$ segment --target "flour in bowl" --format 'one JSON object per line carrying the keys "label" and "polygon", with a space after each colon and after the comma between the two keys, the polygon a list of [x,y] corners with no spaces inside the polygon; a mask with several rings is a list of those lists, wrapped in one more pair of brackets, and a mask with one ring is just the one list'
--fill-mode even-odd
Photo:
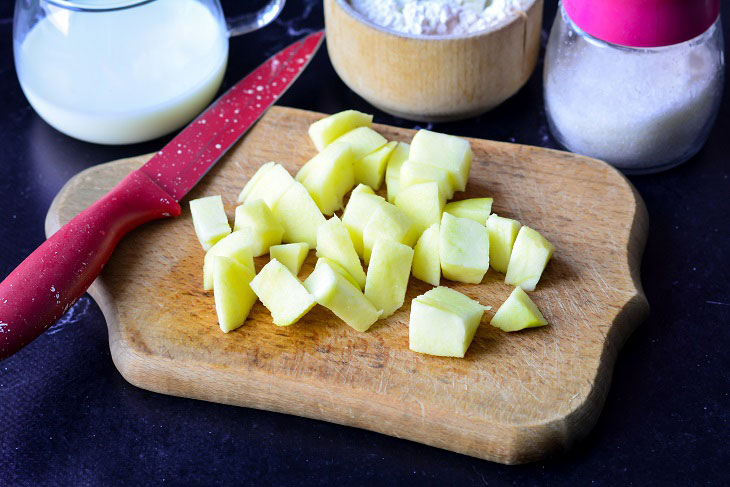
{"label": "flour in bowl", "polygon": [[415,35],[465,35],[487,30],[503,22],[507,18],[516,16],[524,12],[535,0],[349,0],[351,6],[372,23],[398,32]]}

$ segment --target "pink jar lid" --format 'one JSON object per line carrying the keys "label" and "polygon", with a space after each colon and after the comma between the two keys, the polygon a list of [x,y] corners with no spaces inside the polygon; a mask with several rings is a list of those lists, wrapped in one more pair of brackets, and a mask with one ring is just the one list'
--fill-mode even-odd
{"label": "pink jar lid", "polygon": [[632,47],[657,47],[681,43],[698,36],[707,30],[720,15],[720,0],[563,0],[563,5],[570,19],[580,28],[594,37],[612,43]]}

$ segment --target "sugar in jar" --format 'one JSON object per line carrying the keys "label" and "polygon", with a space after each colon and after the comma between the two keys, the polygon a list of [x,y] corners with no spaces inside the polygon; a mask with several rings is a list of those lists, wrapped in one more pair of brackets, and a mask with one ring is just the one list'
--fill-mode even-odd
{"label": "sugar in jar", "polygon": [[722,96],[724,69],[722,32],[719,17],[719,0],[642,0],[563,0],[553,25],[547,47],[544,72],[544,93],[547,116],[551,131],[558,141],[571,151],[604,160],[627,173],[645,173],[663,170],[686,161],[702,147],[713,125]]}

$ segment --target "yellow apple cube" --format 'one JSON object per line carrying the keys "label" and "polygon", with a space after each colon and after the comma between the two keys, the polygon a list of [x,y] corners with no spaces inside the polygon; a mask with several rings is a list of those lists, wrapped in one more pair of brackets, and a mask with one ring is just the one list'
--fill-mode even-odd
{"label": "yellow apple cube", "polygon": [[303,242],[293,243],[271,246],[269,250],[270,258],[278,261],[288,268],[293,275],[298,275],[309,250],[308,244]]}
{"label": "yellow apple cube", "polygon": [[491,267],[499,272],[506,273],[507,271],[514,243],[521,226],[520,222],[512,219],[500,217],[496,214],[491,214],[486,221],[486,226],[489,232],[490,246],[490,263]]}
{"label": "yellow apple cube", "polygon": [[347,228],[357,254],[361,257],[363,256],[363,232],[365,227],[372,216],[385,201],[382,197],[372,194],[367,194],[365,190],[357,191],[359,187],[367,187],[363,185],[359,185],[352,193],[344,212],[342,220]]}
{"label": "yellow apple cube", "polygon": [[450,280],[476,284],[481,282],[489,267],[489,236],[486,227],[470,219],[456,217],[444,212],[440,228],[439,252],[443,276]]}
{"label": "yellow apple cube", "polygon": [[439,167],[448,171],[453,188],[458,191],[464,191],[472,163],[472,151],[468,141],[460,137],[423,130],[419,130],[413,138],[410,150],[409,159],[421,163]]}
{"label": "yellow apple cube", "polygon": [[363,231],[363,258],[366,264],[369,263],[373,246],[376,240],[381,239],[385,239],[397,242],[412,247],[419,236],[418,228],[411,218],[405,213],[394,205],[386,202],[383,202],[368,221]]}
{"label": "yellow apple cube", "polygon": [[325,218],[305,187],[300,183],[295,181],[272,208],[272,212],[283,229],[282,242],[289,243],[305,242],[311,248],[316,247],[316,237],[318,227],[325,222]]}
{"label": "yellow apple cube", "polygon": [[398,142],[389,142],[382,147],[360,159],[356,160],[355,165],[355,178],[357,182],[363,183],[377,190],[381,188],[384,178],[387,164],[390,157]]}
{"label": "yellow apple cube", "polygon": [[387,141],[384,137],[369,127],[362,126],[352,130],[339,137],[335,142],[346,144],[351,148],[354,159],[358,161],[386,145]]}
{"label": "yellow apple cube", "polygon": [[518,285],[513,291],[508,298],[496,312],[491,321],[491,325],[501,329],[507,332],[518,331],[526,328],[543,326],[549,324],[536,305],[523,290]]}
{"label": "yellow apple cube", "polygon": [[208,250],[217,242],[232,232],[224,209],[222,199],[220,195],[215,195],[197,199],[190,201],[190,208],[195,232],[204,250]]}
{"label": "yellow apple cube", "polygon": [[387,199],[389,203],[394,203],[400,187],[400,173],[402,165],[408,158],[410,145],[404,142],[398,142],[388,161],[385,176],[385,181],[387,189]]}
{"label": "yellow apple cube", "polygon": [[251,288],[271,314],[273,323],[278,326],[288,326],[295,323],[310,310],[316,302],[303,285],[291,272],[288,268],[275,259],[266,264],[250,283]]}
{"label": "yellow apple cube", "polygon": [[554,246],[535,230],[524,225],[519,231],[514,243],[506,274],[505,283],[521,287],[524,291],[533,291],[554,251]]}
{"label": "yellow apple cube", "polygon": [[322,213],[329,216],[343,207],[343,199],[345,194],[355,186],[354,171],[354,157],[349,145],[343,142],[334,141],[302,167],[296,178],[308,191]]}
{"label": "yellow apple cube", "polygon": [[239,203],[243,203],[261,178],[277,164],[273,162],[268,162],[259,167],[255,174],[249,179],[240,193],[237,200]]}
{"label": "yellow apple cube", "polygon": [[213,259],[214,291],[215,306],[221,330],[227,333],[241,326],[245,321],[257,298],[250,285],[255,275],[254,271],[228,257],[218,255]]}
{"label": "yellow apple cube", "polygon": [[471,343],[482,318],[485,307],[466,296],[452,289],[444,287],[438,287],[412,300],[409,327],[409,348],[413,351],[431,355],[463,358],[467,349]]}
{"label": "yellow apple cube", "polygon": [[434,286],[438,286],[440,282],[441,271],[441,267],[439,251],[440,228],[439,223],[434,223],[422,233],[415,246],[412,269],[412,273],[414,277]]}
{"label": "yellow apple cube", "polygon": [[324,258],[318,258],[318,259],[315,265],[315,270],[322,265],[326,265],[343,277],[348,281],[354,286],[359,288],[359,284],[357,282],[341,265],[334,261],[330,259],[322,257]]}
{"label": "yellow apple cube", "polygon": [[334,216],[319,227],[317,238],[317,256],[321,258],[328,258],[338,263],[355,279],[360,289],[364,288],[366,280],[366,275],[363,269],[358,255],[355,249],[346,226],[337,216]]}
{"label": "yellow apple cube", "polygon": [[446,204],[443,211],[458,217],[471,219],[483,225],[486,223],[491,211],[493,200],[492,198],[473,198],[464,200],[450,202]]}
{"label": "yellow apple cube", "polygon": [[326,146],[339,137],[352,130],[359,127],[370,127],[374,116],[354,110],[346,110],[321,119],[311,124],[308,131],[311,140],[318,151],[322,151]]}
{"label": "yellow apple cube", "polygon": [[255,174],[251,181],[254,186],[247,191],[247,185],[239,196],[239,202],[243,203],[260,199],[264,201],[269,208],[273,208],[280,198],[289,188],[294,183],[294,179],[284,167],[279,164],[274,164],[257,179]]}
{"label": "yellow apple cube", "polygon": [[375,308],[358,287],[325,261],[321,259],[322,263],[318,263],[314,270],[304,282],[304,286],[319,304],[327,308],[351,327],[358,331],[365,332],[380,316],[381,312]]}
{"label": "yellow apple cube", "polygon": [[448,172],[440,167],[432,166],[414,161],[409,159],[402,164],[400,173],[399,188],[399,192],[408,187],[417,184],[429,182],[437,182],[441,193],[447,200],[453,198],[454,190]]}
{"label": "yellow apple cube", "polygon": [[360,183],[352,190],[351,197],[352,195],[361,194],[367,194],[374,195],[375,193],[373,189],[369,186],[365,184]]}
{"label": "yellow apple cube", "polygon": [[403,305],[411,269],[414,254],[414,250],[409,246],[385,239],[377,239],[373,247],[367,274],[364,296],[377,308],[382,310],[381,319],[390,316]]}
{"label": "yellow apple cube", "polygon": [[395,205],[409,216],[410,216],[416,225],[419,235],[434,223],[439,223],[445,204],[445,198],[441,193],[437,183],[433,182],[412,185],[402,189],[396,198]]}
{"label": "yellow apple cube", "polygon": [[280,244],[284,230],[269,208],[263,200],[249,200],[243,205],[236,208],[234,230],[237,231],[246,229],[250,229],[251,239],[251,250],[254,257],[266,254],[271,246]]}
{"label": "yellow apple cube", "polygon": [[219,241],[209,249],[204,258],[204,266],[203,270],[204,278],[204,290],[208,291],[214,289],[214,269],[215,257],[220,256],[224,256],[230,258],[243,265],[255,273],[255,270],[251,248],[252,242],[252,238],[251,233],[247,230],[239,230],[231,233]]}

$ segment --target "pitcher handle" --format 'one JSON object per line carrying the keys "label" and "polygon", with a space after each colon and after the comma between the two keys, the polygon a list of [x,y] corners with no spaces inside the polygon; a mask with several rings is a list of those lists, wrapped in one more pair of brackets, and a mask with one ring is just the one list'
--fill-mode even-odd
{"label": "pitcher handle", "polygon": [[236,36],[254,31],[264,27],[276,19],[285,5],[286,0],[272,0],[264,7],[256,12],[237,16],[227,20],[227,26],[230,38]]}

